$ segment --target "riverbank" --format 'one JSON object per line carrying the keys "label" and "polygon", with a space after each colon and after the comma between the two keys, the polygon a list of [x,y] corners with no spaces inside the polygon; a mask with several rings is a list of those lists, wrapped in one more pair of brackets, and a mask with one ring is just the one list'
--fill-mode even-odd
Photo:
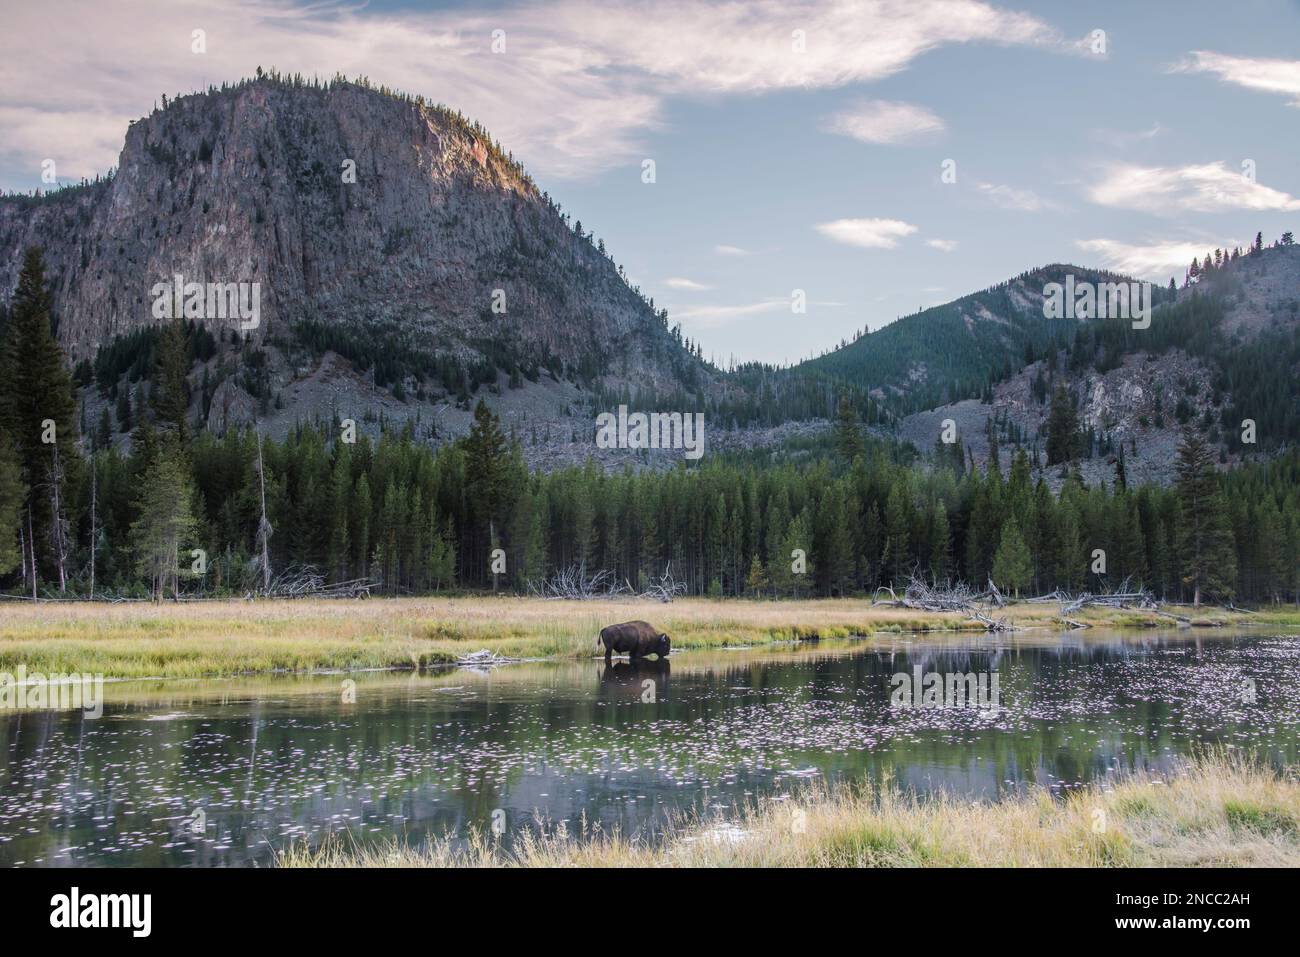
{"label": "riverbank", "polygon": [[724,828],[699,824],[678,829],[657,848],[599,834],[581,843],[562,835],[526,838],[509,854],[482,837],[463,849],[442,840],[414,849],[393,841],[361,850],[338,838],[315,850],[299,846],[284,853],[277,862],[283,867],[893,867],[1203,867],[1300,867],[1300,782],[1236,759],[1219,756],[1193,761],[1171,776],[1134,775],[1112,786],[1090,786],[1057,801],[1043,791],[990,804],[951,799],[922,801],[893,788],[877,793],[846,788],[785,803],[769,802]]}
{"label": "riverbank", "polygon": [[[394,668],[415,670],[455,662],[458,656],[485,648],[510,658],[580,658],[595,655],[598,630],[609,623],[642,618],[671,634],[674,651],[762,644],[796,640],[866,637],[882,634],[980,632],[984,627],[958,613],[930,613],[874,606],[866,599],[780,601],[681,599],[669,605],[649,601],[577,602],[485,595],[453,598],[401,598],[358,601],[219,601],[176,604],[4,603],[0,606],[0,671],[13,672],[20,663],[30,672],[102,674],[110,678],[223,676],[261,673]],[[1285,631],[1300,629],[1300,609],[1285,606],[1250,615],[1216,608],[1171,608],[1197,626],[1256,625]],[[1098,627],[1172,627],[1175,622],[1146,611],[1093,608],[1071,614],[1072,618]],[[1000,612],[1022,629],[1063,630],[1056,605],[1016,604]]]}

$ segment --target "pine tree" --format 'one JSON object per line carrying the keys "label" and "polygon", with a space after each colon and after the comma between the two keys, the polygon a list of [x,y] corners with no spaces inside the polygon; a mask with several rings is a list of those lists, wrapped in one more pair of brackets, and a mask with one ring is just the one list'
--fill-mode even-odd
{"label": "pine tree", "polygon": [[995,582],[1003,589],[1014,592],[1018,598],[1020,589],[1028,587],[1032,579],[1033,570],[1031,557],[1014,517],[1011,517],[1003,524],[1000,544],[994,557],[992,575]]}
{"label": "pine tree", "polygon": [[931,549],[929,562],[932,579],[937,583],[948,579],[951,573],[952,548],[951,533],[946,508],[942,500],[937,500],[931,514]]}
{"label": "pine tree", "polygon": [[845,492],[842,483],[834,482],[826,489],[817,512],[817,539],[815,543],[818,568],[818,579],[824,595],[843,596],[852,582],[853,560]]}
{"label": "pine tree", "polygon": [[1198,607],[1203,595],[1232,598],[1236,576],[1235,546],[1227,519],[1225,503],[1218,479],[1213,452],[1194,430],[1188,426],[1184,431],[1178,454],[1176,487],[1179,504],[1180,544],[1183,560],[1180,580],[1192,590],[1194,606]]}
{"label": "pine tree", "polygon": [[1048,435],[1046,449],[1048,466],[1071,461],[1078,453],[1079,427],[1077,413],[1071,400],[1062,386],[1058,385],[1054,391],[1047,425]]}
{"label": "pine tree", "polygon": [[42,252],[37,246],[27,249],[11,302],[5,340],[0,356],[0,425],[12,442],[27,491],[26,507],[32,524],[31,541],[64,586],[68,553],[67,504],[73,498],[69,487],[78,470],[74,391],[65,357],[52,332],[51,296],[46,282]]}
{"label": "pine tree", "polygon": [[22,473],[18,459],[5,435],[0,432],[0,576],[7,575],[20,565],[22,554],[19,544],[27,491],[22,480]]}
{"label": "pine tree", "polygon": [[133,429],[132,411],[129,386],[124,385],[119,389],[116,401],[116,417],[119,424],[119,432],[128,433]]}
{"label": "pine tree", "polygon": [[1281,515],[1270,496],[1263,501],[1255,511],[1255,531],[1254,546],[1257,582],[1255,592],[1260,598],[1277,603],[1285,587],[1286,567],[1286,541],[1284,524]]}
{"label": "pine tree", "polygon": [[[500,427],[499,419],[480,398],[474,409],[474,422],[468,436],[460,441],[465,454],[465,472],[466,492],[473,524],[470,530],[473,537],[469,559],[473,564],[472,580],[486,581],[489,566],[485,560],[502,521],[508,487],[506,468],[507,440]],[[590,519],[582,531],[584,538],[580,545],[584,557],[590,543]]]}
{"label": "pine tree", "polygon": [[160,429],[174,432],[182,444],[188,440],[188,412],[189,402],[187,377],[189,362],[184,321],[176,318],[164,328],[159,338],[156,363],[156,385],[152,397],[157,424]]}
{"label": "pine tree", "polygon": [[746,592],[753,597],[760,597],[764,595],[769,587],[765,571],[757,553],[754,553],[751,558],[748,574],[746,580]]}
{"label": "pine tree", "polygon": [[902,483],[896,483],[891,489],[887,498],[884,519],[884,529],[885,539],[883,557],[884,575],[895,585],[901,584],[910,567],[910,548],[909,535],[910,519],[907,499]]}
{"label": "pine tree", "polygon": [[839,398],[837,413],[837,448],[840,456],[846,464],[852,464],[855,459],[864,454],[864,445],[858,423],[858,416],[850,402],[847,393],[842,393]]}
{"label": "pine tree", "polygon": [[350,532],[352,521],[350,505],[353,494],[351,448],[347,443],[339,442],[335,450],[335,460],[330,483],[331,507],[329,513],[329,540],[327,562],[328,573],[335,582],[349,579]]}
{"label": "pine tree", "polygon": [[137,569],[151,581],[151,591],[155,601],[160,601],[169,585],[174,596],[178,595],[179,559],[181,548],[190,542],[197,528],[197,522],[191,510],[193,494],[184,457],[175,447],[168,447],[161,451],[144,475],[136,503],[138,518],[130,526],[130,540],[137,558]]}
{"label": "pine tree", "polygon": [[112,424],[109,410],[107,406],[103,406],[95,435],[95,450],[107,449],[111,445],[112,439]]}
{"label": "pine tree", "polygon": [[[808,523],[804,512],[800,512],[787,525],[780,551],[781,555],[770,567],[770,574],[778,589],[790,594],[797,598],[806,592],[816,570],[810,554],[811,550],[811,536],[808,529]],[[793,567],[796,550],[804,554],[803,571],[796,571]]]}

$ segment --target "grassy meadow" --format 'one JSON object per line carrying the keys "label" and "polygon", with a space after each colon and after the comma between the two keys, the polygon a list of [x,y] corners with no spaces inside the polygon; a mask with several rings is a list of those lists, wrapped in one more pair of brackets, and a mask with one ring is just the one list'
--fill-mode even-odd
{"label": "grassy meadow", "polygon": [[[322,670],[417,669],[454,662],[458,656],[484,648],[513,658],[577,658],[595,655],[597,633],[605,624],[641,618],[671,634],[674,651],[821,638],[869,637],[880,633],[981,631],[982,626],[957,613],[929,613],[875,606],[863,598],[778,601],[689,598],[666,604],[649,601],[550,601],[514,596],[475,595],[445,598],[391,598],[356,601],[322,600],[221,601],[182,603],[46,603],[6,602],[0,605],[0,671],[12,671],[21,663],[29,671],[102,673],[107,677],[191,677]],[[1284,605],[1280,611],[1247,616],[1215,608],[1173,609],[1199,625],[1233,624],[1300,625],[1300,611]],[[1092,624],[1114,627],[1171,627],[1174,622],[1145,611],[1088,608],[1070,617]],[[1061,630],[1056,605],[1016,604],[1002,612],[1022,629]]]}
{"label": "grassy meadow", "polygon": [[580,841],[562,832],[525,837],[508,853],[485,836],[459,846],[443,840],[412,848],[393,841],[363,848],[339,836],[314,849],[299,844],[280,855],[279,864],[286,867],[1149,867],[1300,867],[1300,781],[1222,754],[1191,761],[1168,778],[1139,773],[1110,786],[1090,786],[1056,800],[1043,790],[993,803],[945,798],[922,801],[893,787],[874,792],[861,787],[809,794],[784,802],[770,801],[742,813],[737,824],[723,829],[700,822],[678,826],[658,847],[593,832]]}

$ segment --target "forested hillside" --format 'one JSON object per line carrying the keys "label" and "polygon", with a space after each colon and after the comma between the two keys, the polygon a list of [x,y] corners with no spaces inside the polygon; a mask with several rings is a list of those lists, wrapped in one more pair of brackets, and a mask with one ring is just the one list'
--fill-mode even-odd
{"label": "forested hillside", "polygon": [[[282,443],[262,438],[252,429],[230,429],[221,437],[191,428],[186,380],[195,334],[179,319],[164,330],[153,350],[155,388],[148,406],[136,409],[136,435],[129,452],[88,440],[78,425],[71,371],[50,330],[50,300],[37,251],[28,254],[0,357],[0,576],[23,594],[241,594],[262,591],[281,571],[310,566],[333,582],[365,578],[384,594],[492,587],[521,590],[561,568],[605,569],[637,586],[670,567],[691,593],[742,596],[866,594],[916,573],[937,580],[993,581],[1009,593],[1095,588],[1129,579],[1168,597],[1259,601],[1300,600],[1300,454],[1220,475],[1213,451],[1192,427],[1184,431],[1174,488],[1128,487],[1120,466],[1112,483],[1086,486],[1073,471],[1057,495],[1033,477],[1027,451],[1014,450],[1007,479],[995,458],[986,470],[968,470],[959,456],[937,455],[921,469],[908,448],[868,438],[847,397],[840,403],[835,445],[785,462],[718,456],[666,473],[571,468],[532,473],[488,406],[479,401],[469,435],[433,448],[407,427],[385,430],[377,442],[337,421],[297,428]],[[1185,303],[1189,333],[1202,316],[1198,299]]]}
{"label": "forested hillside", "polygon": [[[1030,271],[997,286],[899,319],[874,332],[863,331],[852,343],[795,367],[792,374],[823,374],[843,383],[869,383],[896,413],[904,414],[967,398],[989,396],[992,385],[1039,358],[1070,345],[1081,323],[1073,318],[1045,318],[1043,308],[1043,287],[1051,282],[1064,283],[1068,274],[1077,280],[1097,283],[1128,281],[1128,277],[1077,266],[1057,264]],[[1157,303],[1169,297],[1168,290],[1155,289]]]}

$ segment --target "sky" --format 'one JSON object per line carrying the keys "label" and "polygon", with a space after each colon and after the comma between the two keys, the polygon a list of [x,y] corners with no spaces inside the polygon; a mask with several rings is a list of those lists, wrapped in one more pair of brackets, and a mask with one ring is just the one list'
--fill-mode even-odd
{"label": "sky", "polygon": [[128,122],[149,113],[161,98],[252,75],[257,66],[310,75],[357,75],[446,104],[483,123],[568,213],[604,240],[613,258],[716,362],[796,362],[906,315],[1056,261],[1109,268],[1161,283],[1182,277],[1194,253],[1249,243],[1260,230],[1268,242],[1300,225],[1300,0],[986,3],[973,0],[658,2],[336,3],[322,0],[0,1],[0,189],[41,189],[42,162],[53,158],[59,181],[71,183],[115,167]]}

